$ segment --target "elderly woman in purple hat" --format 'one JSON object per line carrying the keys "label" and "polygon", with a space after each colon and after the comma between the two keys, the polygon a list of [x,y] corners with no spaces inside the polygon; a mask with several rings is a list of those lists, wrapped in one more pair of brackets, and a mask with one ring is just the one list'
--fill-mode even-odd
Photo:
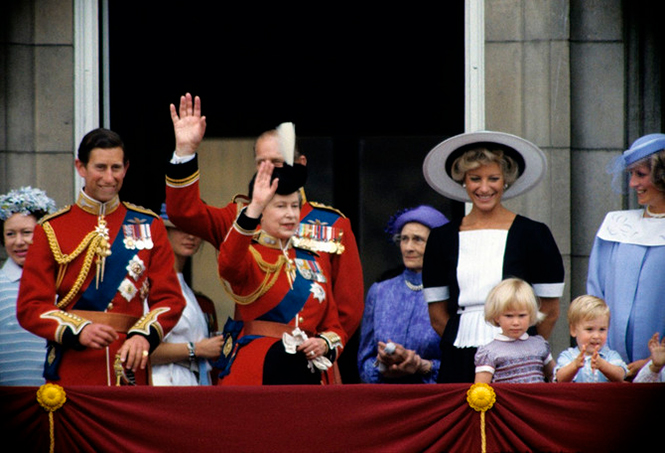
{"label": "elderly woman in purple hat", "polygon": [[665,305],[662,298],[665,293],[665,280],[663,272],[665,268],[665,133],[655,133],[638,138],[627,151],[612,162],[611,172],[615,174],[613,188],[620,190],[621,175],[629,174],[629,185],[636,193],[638,203],[645,208],[641,209],[608,212],[596,235],[590,258],[587,283],[587,292],[605,300],[612,312],[607,343],[610,348],[616,350],[629,365],[629,376],[634,375],[649,358],[648,342],[656,332],[662,337],[665,333]]}
{"label": "elderly woman in purple hat", "polygon": [[396,277],[373,284],[368,291],[361,328],[358,363],[361,380],[366,383],[435,383],[440,365],[439,337],[431,325],[422,289],[422,277],[423,257],[430,230],[449,222],[444,215],[432,207],[423,205],[397,213],[391,218],[386,230],[400,247],[405,270]]}

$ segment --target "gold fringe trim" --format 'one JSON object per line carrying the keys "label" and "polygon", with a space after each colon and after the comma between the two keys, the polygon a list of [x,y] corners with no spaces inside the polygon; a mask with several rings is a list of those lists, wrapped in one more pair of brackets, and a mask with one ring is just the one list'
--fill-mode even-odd
{"label": "gold fringe trim", "polygon": [[49,222],[44,222],[43,227],[45,233],[51,250],[55,260],[59,266],[58,275],[56,281],[56,291],[61,285],[65,275],[68,264],[78,257],[82,253],[87,250],[82,267],[79,273],[74,284],[66,296],[57,303],[57,307],[62,309],[68,305],[80,290],[90,270],[92,262],[97,250],[105,239],[103,236],[99,235],[97,231],[92,231],[86,235],[74,251],[70,254],[64,254],[61,249],[56,236],[55,232]]}
{"label": "gold fringe trim", "polygon": [[269,263],[264,260],[259,252],[253,246],[249,246],[249,250],[259,267],[265,274],[264,279],[257,289],[245,296],[241,296],[234,293],[230,285],[227,281],[222,279],[223,287],[233,300],[240,305],[249,305],[265,294],[276,282],[280,271],[287,260],[283,255],[280,255],[275,263]]}

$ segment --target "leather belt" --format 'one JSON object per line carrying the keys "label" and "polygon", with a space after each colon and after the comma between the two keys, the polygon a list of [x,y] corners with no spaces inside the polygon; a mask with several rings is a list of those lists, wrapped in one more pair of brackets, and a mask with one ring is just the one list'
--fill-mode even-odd
{"label": "leather belt", "polygon": [[105,324],[111,327],[118,332],[123,333],[127,333],[136,323],[141,318],[126,314],[102,312],[82,310],[71,310],[70,313],[79,317],[93,322],[94,323]]}

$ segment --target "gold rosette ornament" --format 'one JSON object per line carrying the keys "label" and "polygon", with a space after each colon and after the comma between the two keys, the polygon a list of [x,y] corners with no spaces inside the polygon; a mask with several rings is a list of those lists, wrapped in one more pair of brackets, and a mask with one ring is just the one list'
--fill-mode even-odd
{"label": "gold rosette ornament", "polygon": [[486,453],[485,411],[490,410],[496,401],[496,395],[494,389],[489,385],[485,383],[474,383],[467,392],[467,402],[471,408],[480,413],[481,440],[482,452]]}
{"label": "gold rosette ornament", "polygon": [[53,413],[64,405],[66,401],[66,394],[64,390],[61,386],[55,384],[47,383],[40,387],[37,392],[37,400],[42,407],[49,413],[50,448],[50,452],[54,452],[54,428]]}
{"label": "gold rosette ornament", "polygon": [[472,385],[470,389],[467,392],[467,401],[471,408],[479,412],[484,412],[490,409],[496,401],[496,395],[492,387],[485,383],[477,383]]}

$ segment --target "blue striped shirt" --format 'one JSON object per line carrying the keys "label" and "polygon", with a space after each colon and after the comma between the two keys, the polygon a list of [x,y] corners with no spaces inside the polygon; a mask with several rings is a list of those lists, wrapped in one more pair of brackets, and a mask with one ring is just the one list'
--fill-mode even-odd
{"label": "blue striped shirt", "polygon": [[16,304],[22,269],[10,257],[0,270],[0,386],[39,386],[45,383],[43,372],[46,353],[46,341],[22,328],[19,324],[16,315]]}

